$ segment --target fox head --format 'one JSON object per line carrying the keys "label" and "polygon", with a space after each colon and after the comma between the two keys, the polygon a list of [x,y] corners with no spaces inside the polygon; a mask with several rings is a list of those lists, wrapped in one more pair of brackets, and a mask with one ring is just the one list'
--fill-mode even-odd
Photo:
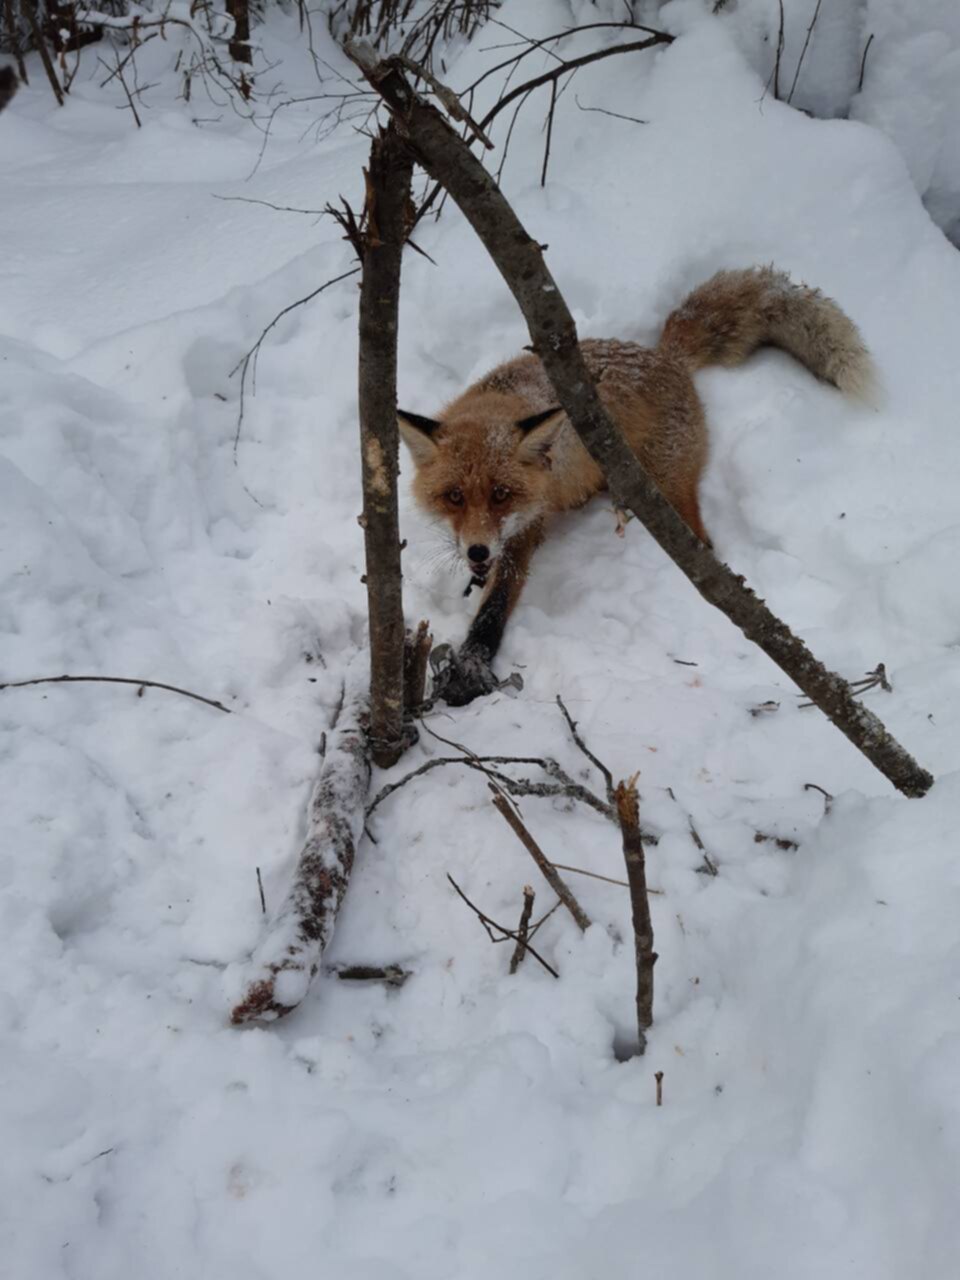
{"label": "fox head", "polygon": [[563,411],[557,407],[523,417],[524,402],[515,396],[484,396],[485,403],[454,410],[438,420],[398,410],[399,430],[416,466],[412,493],[421,507],[449,526],[459,554],[478,580],[485,581],[509,539],[535,521],[546,509],[546,494],[552,462],[551,452],[563,420]]}

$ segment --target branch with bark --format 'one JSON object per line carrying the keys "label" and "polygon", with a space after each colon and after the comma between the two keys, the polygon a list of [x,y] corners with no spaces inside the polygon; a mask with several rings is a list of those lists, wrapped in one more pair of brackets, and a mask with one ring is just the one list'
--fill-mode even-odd
{"label": "branch with bark", "polygon": [[617,810],[622,832],[623,848],[631,899],[637,978],[636,1010],[638,1031],[639,1053],[644,1054],[646,1046],[646,1033],[653,1022],[654,966],[658,957],[653,948],[653,930],[647,891],[644,847],[640,832],[638,799],[635,776],[619,783],[615,792]]}
{"label": "branch with bark", "polygon": [[511,828],[517,837],[530,854],[544,878],[570,913],[581,932],[585,932],[592,922],[583,910],[575,896],[563,880],[555,866],[546,856],[500,788],[491,783],[489,787],[494,806]]}
{"label": "branch with bark", "polygon": [[281,1018],[300,1004],[318,970],[344,896],[363,826],[364,806],[371,772],[370,751],[367,735],[368,697],[359,685],[353,684],[346,692],[335,732],[329,737],[324,763],[310,803],[307,839],[302,847],[291,887],[252,959],[243,994],[232,1010],[231,1021],[235,1025]]}
{"label": "branch with bark", "polygon": [[366,178],[367,194],[359,316],[359,411],[364,503],[360,521],[364,534],[371,659],[370,736],[374,762],[382,769],[397,762],[405,747],[403,682],[405,630],[402,601],[401,560],[397,496],[399,441],[396,395],[397,333],[402,252],[411,220],[410,186],[413,160],[392,122],[372,143]]}
{"label": "branch with bark", "polygon": [[388,106],[420,164],[449,192],[483,243],[517,301],[527,323],[534,351],[540,358],[561,405],[585,447],[604,472],[615,504],[632,511],[708,602],[718,608],[772,659],[903,795],[923,796],[934,780],[892,736],[877,716],[856,701],[846,681],[823,666],[802,642],[729,567],[719,561],[691,531],[649,477],[601,403],[580,350],[573,318],[544,260],[541,244],[526,231],[488,172],[442,115],[413,90],[396,59],[380,60],[370,47],[347,45],[347,52]]}

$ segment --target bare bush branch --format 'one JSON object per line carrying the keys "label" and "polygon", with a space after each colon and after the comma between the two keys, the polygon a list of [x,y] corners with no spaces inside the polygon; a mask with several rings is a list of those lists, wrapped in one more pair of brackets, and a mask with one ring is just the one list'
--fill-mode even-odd
{"label": "bare bush branch", "polygon": [[66,674],[55,677],[46,677],[17,681],[0,683],[0,691],[10,688],[20,688],[34,685],[89,682],[131,685],[137,687],[141,692],[143,688],[157,688],[171,692],[205,704],[230,715],[232,710],[220,702],[172,685],[152,680],[89,675],[70,675]]}
{"label": "bare bush branch", "polygon": [[[471,901],[452,877],[447,873],[447,879],[460,897],[477,916],[490,938],[494,942],[512,939],[516,942],[520,941],[518,932],[504,928],[485,914]],[[526,950],[555,978],[559,979],[559,974],[534,948],[527,939],[524,944]],[[491,930],[497,930],[503,937],[494,938]]]}

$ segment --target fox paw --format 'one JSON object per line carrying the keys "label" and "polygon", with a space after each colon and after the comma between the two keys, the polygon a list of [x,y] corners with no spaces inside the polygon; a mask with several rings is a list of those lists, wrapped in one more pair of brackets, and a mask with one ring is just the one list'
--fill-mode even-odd
{"label": "fox paw", "polygon": [[476,699],[502,688],[522,688],[523,682],[518,672],[514,673],[504,681],[500,681],[492,670],[489,659],[482,653],[464,647],[457,653],[448,646],[439,646],[430,657],[433,670],[433,697],[446,702],[449,706],[464,706]]}

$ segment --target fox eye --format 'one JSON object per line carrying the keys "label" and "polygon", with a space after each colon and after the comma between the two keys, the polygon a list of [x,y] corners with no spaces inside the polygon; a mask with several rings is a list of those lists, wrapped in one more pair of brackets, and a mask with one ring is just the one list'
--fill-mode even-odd
{"label": "fox eye", "polygon": [[453,506],[459,506],[463,505],[464,497],[461,489],[455,487],[448,490],[444,495],[445,499]]}
{"label": "fox eye", "polygon": [[496,485],[492,492],[492,499],[494,503],[503,503],[511,496],[511,492],[509,488],[503,485]]}

